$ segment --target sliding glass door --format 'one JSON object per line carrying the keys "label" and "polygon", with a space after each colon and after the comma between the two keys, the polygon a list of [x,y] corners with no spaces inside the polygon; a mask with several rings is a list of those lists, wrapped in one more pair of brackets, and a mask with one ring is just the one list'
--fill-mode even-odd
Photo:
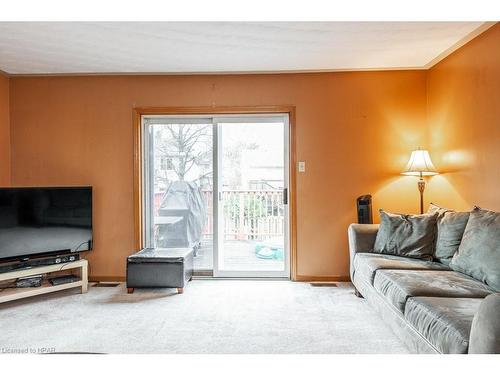
{"label": "sliding glass door", "polygon": [[287,178],[288,153],[286,145],[287,135],[287,123],[284,116],[266,117],[219,118],[217,122],[218,144],[218,215],[219,232],[217,238],[217,251],[214,271],[217,276],[288,276],[287,219],[288,215],[287,204]]}
{"label": "sliding glass door", "polygon": [[172,248],[177,247],[193,247],[195,255],[194,262],[195,274],[219,277],[289,277],[288,215],[288,166],[289,154],[288,145],[289,133],[288,115],[221,116],[143,116],[144,151],[144,191],[146,244],[150,247]]}

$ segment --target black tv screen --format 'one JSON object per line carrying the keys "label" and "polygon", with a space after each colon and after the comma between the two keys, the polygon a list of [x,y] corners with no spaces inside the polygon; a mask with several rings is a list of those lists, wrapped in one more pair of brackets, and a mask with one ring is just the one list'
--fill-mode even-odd
{"label": "black tv screen", "polygon": [[84,251],[91,250],[92,246],[92,187],[37,187],[35,188],[0,188],[0,261],[30,258],[43,255]]}

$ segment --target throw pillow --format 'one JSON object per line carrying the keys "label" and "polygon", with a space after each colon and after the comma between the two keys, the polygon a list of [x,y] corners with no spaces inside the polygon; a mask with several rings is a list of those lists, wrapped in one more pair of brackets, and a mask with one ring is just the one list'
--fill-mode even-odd
{"label": "throw pillow", "polygon": [[475,207],[471,213],[460,245],[458,251],[453,257],[450,266],[453,270],[463,273],[481,281],[497,291],[500,291],[500,212],[495,212]]}
{"label": "throw pillow", "polygon": [[380,216],[381,220],[374,247],[374,252],[402,256],[432,260],[434,243],[435,231],[437,217],[436,213],[430,214],[416,215],[394,214],[380,210]]}
{"label": "throw pillow", "polygon": [[449,211],[453,211],[453,210],[442,207],[431,202],[429,205],[429,207],[427,213],[431,213],[429,214],[435,213],[439,213],[437,214],[443,213]]}
{"label": "throw pillow", "polygon": [[470,214],[469,212],[457,212],[453,210],[447,209],[431,203],[429,207],[428,213],[437,213],[437,230],[434,257],[440,262],[448,265],[450,263],[453,256],[459,248]]}

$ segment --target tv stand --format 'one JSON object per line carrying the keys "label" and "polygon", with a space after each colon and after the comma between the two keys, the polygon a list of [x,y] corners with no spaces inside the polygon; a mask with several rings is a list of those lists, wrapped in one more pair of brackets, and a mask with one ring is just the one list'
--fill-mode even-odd
{"label": "tv stand", "polygon": [[81,288],[81,293],[86,293],[88,288],[88,264],[87,260],[83,259],[81,260],[60,264],[55,264],[29,268],[30,269],[23,269],[0,274],[0,282],[11,280],[14,282],[17,278],[43,274],[60,272],[70,270],[78,270],[80,278],[78,281],[57,285],[51,285],[45,278],[42,283],[42,286],[25,288],[8,288],[2,289],[0,286],[0,303],[6,302],[28,297],[49,293],[72,288]]}

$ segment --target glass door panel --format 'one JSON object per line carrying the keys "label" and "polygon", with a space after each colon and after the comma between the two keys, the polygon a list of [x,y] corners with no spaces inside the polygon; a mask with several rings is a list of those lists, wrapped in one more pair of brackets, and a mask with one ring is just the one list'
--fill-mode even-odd
{"label": "glass door panel", "polygon": [[216,272],[217,276],[253,276],[257,277],[276,276],[288,277],[287,220],[287,181],[286,166],[287,162],[286,127],[283,117],[271,121],[264,119],[243,119],[232,123],[230,118],[218,123],[219,157],[218,185],[219,189],[219,233]]}
{"label": "glass door panel", "polygon": [[213,136],[213,125],[211,119],[188,119],[148,118],[144,120],[148,131],[147,149],[149,156],[149,213],[148,217],[149,225],[148,246],[160,248],[190,247],[194,249],[194,267],[195,271],[212,273],[213,265]]}

